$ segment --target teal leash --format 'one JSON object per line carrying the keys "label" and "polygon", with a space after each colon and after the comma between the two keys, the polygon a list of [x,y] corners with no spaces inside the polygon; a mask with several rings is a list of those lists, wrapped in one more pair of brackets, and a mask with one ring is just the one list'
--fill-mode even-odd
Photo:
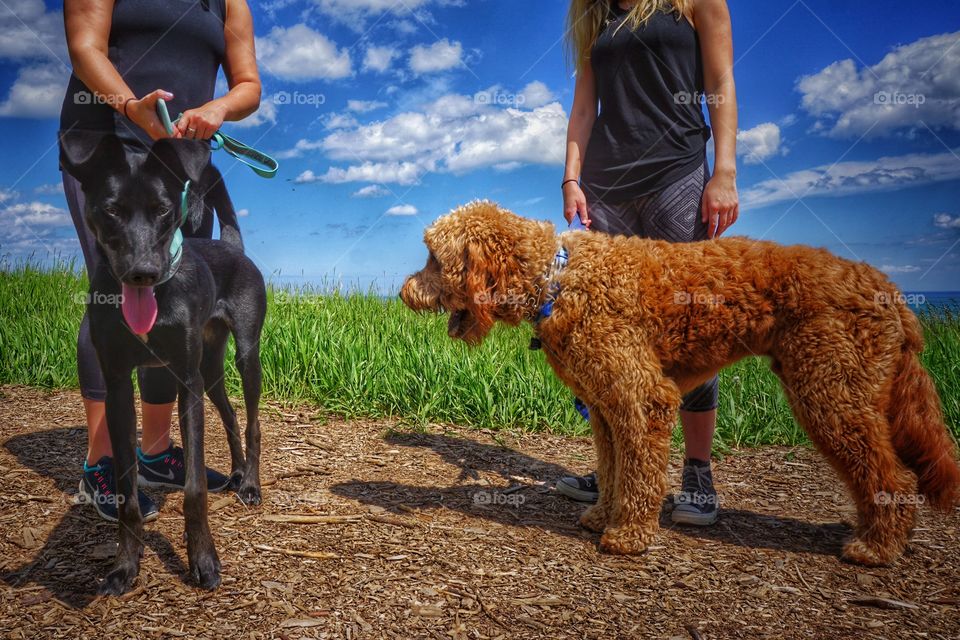
{"label": "teal leash", "polygon": [[[218,130],[211,138],[211,150],[222,149],[261,176],[265,178],[274,178],[279,168],[279,164],[274,158],[231,137]],[[167,272],[156,285],[163,284],[175,275],[181,261],[184,239],[182,229],[188,218],[188,200],[191,181],[187,180],[181,193],[180,202],[180,220],[172,240],[170,248],[171,263]],[[181,118],[182,114],[175,120],[171,120],[166,103],[163,99],[158,99],[156,106],[158,116],[168,135],[173,135],[175,123]]]}
{"label": "teal leash", "polygon": [[[211,149],[215,151],[221,149],[248,167],[260,176],[266,178],[274,178],[279,170],[279,164],[276,159],[218,130],[211,138]],[[169,136],[173,134],[173,125],[180,120],[182,114],[175,120],[171,120],[166,102],[161,98],[157,102],[157,113]]]}

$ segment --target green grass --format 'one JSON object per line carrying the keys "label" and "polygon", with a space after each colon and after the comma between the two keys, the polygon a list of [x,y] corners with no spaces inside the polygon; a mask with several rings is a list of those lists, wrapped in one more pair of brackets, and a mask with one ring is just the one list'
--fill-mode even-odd
{"label": "green grass", "polygon": [[[482,347],[471,349],[446,337],[446,317],[411,313],[398,300],[384,300],[374,295],[273,291],[262,343],[265,398],[311,402],[345,417],[394,417],[413,424],[440,422],[496,429],[541,430],[584,435],[589,430],[572,406],[570,393],[555,377],[540,352],[528,351],[530,328],[496,327]],[[23,262],[0,271],[0,382],[51,388],[76,388],[75,342],[87,285],[68,264],[44,270]],[[753,357],[727,369],[721,374],[721,403],[717,439],[718,449],[766,444],[802,445],[807,439],[792,418],[779,385],[764,361]],[[960,318],[953,309],[923,318],[928,340],[923,360],[936,379],[952,431],[960,435]],[[239,395],[239,381],[231,364],[227,380],[232,395]]]}

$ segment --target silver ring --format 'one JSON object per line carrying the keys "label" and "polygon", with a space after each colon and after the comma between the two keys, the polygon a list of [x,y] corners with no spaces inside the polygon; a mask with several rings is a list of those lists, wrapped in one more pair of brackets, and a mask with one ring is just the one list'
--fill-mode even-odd
{"label": "silver ring", "polygon": [[194,128],[188,128],[187,131],[191,133],[196,133],[196,129]]}

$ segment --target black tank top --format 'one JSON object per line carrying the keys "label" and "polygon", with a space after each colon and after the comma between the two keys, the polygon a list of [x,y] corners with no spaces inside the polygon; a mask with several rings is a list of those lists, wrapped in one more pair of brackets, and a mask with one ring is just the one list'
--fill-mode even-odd
{"label": "black tank top", "polygon": [[[137,97],[141,97],[159,88],[173,93],[175,97],[167,106],[174,119],[180,112],[200,106],[213,99],[217,74],[225,55],[224,24],[227,0],[115,0],[108,43],[108,57]],[[61,132],[71,128],[114,132],[132,147],[149,147],[151,141],[147,134],[108,105],[97,102],[90,91],[75,75],[71,76],[61,110],[60,126]]]}
{"label": "black tank top", "polygon": [[616,0],[611,0],[609,17],[591,52],[590,62],[595,76],[600,111],[591,133],[582,170],[582,181],[587,198],[612,203],[624,202],[659,190],[692,172],[705,161],[705,150],[710,131],[705,122],[700,100],[703,93],[702,59],[698,35],[687,19],[674,13],[656,13],[635,32],[623,24],[627,13]]}

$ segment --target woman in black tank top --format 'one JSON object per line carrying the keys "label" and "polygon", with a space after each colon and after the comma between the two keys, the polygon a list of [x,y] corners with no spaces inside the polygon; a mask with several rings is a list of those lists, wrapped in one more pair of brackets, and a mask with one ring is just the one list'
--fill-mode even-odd
{"label": "woman in black tank top", "polygon": [[[245,0],[64,0],[65,33],[73,69],[61,112],[60,131],[79,129],[115,133],[130,149],[145,152],[153,140],[168,136],[156,113],[157,99],[165,98],[172,114],[184,113],[172,136],[207,140],[227,120],[240,120],[258,109],[261,89],[255,56],[252,17]],[[113,483],[112,454],[104,416],[105,385],[89,334],[89,322],[85,314],[80,330],[77,345],[78,371],[88,424],[88,447],[80,493],[89,497],[101,516],[110,519],[116,517],[116,505],[105,499],[104,488]],[[178,381],[165,368],[143,369],[139,376],[143,408],[141,462],[149,465],[182,463],[182,450],[171,443],[169,434]],[[64,191],[79,237],[88,273],[93,273],[100,258],[92,234],[83,221],[84,196],[77,179],[63,172]],[[214,100],[214,89],[219,68],[224,68],[230,89],[226,95]],[[212,234],[212,215],[197,229],[185,229],[185,235],[208,237]],[[146,520],[157,517],[156,507],[142,491],[139,500]],[[208,485],[225,485],[226,477],[208,470]]]}
{"label": "woman in black tank top", "polygon": [[[731,24],[725,0],[572,0],[569,15],[569,45],[578,73],[568,132],[565,176],[562,182],[565,216],[569,222],[577,215],[594,230],[675,241],[688,241],[717,237],[737,220],[736,157],[737,108],[733,72]],[[673,513],[673,521],[691,524],[713,524],[718,512],[709,464],[719,396],[716,376],[685,396],[681,408],[686,454],[682,488]],[[579,500],[595,500],[599,493],[595,476],[561,478],[557,490]],[[702,100],[708,104],[713,132],[716,165],[712,178],[706,163],[706,146],[711,134],[702,110]]]}

